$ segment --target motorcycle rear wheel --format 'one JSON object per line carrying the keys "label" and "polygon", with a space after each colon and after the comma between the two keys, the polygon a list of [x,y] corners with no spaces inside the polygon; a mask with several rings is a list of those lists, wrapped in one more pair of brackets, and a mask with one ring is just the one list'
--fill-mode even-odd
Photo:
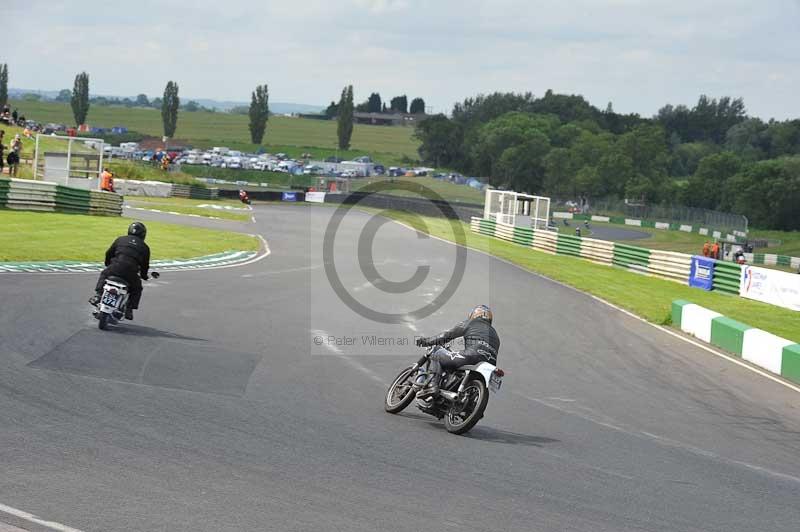
{"label": "motorcycle rear wheel", "polygon": [[410,366],[401,371],[400,373],[391,384],[387,391],[384,402],[384,408],[386,412],[394,414],[398,413],[407,407],[412,402],[416,395],[416,391],[412,388],[413,381],[408,381],[416,372],[414,366]]}
{"label": "motorcycle rear wheel", "polygon": [[485,384],[481,378],[473,377],[467,382],[462,395],[465,399],[464,403],[457,402],[452,405],[444,417],[444,424],[447,431],[453,434],[461,435],[472,429],[483,416],[485,410],[488,403],[488,390]]}
{"label": "motorcycle rear wheel", "polygon": [[108,322],[109,316],[105,313],[101,312],[98,318],[98,326],[100,330],[106,330]]}

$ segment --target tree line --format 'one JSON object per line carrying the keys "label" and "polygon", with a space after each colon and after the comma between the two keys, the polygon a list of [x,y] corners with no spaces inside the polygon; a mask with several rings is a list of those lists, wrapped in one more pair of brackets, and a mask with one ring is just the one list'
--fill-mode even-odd
{"label": "tree line", "polygon": [[693,107],[666,105],[652,118],[616,113],[610,103],[602,112],[578,95],[556,94],[549,90],[539,99],[530,94],[497,93],[469,98],[455,105],[450,117],[440,114],[417,123],[415,135],[421,142],[419,153],[423,160],[436,166],[453,168],[465,174],[486,177],[492,185],[565,199],[614,197],[643,203],[684,205],[744,214],[754,226],[787,230],[800,228],[800,120],[764,121],[747,115],[744,103],[740,98],[701,96]]}
{"label": "tree line", "polygon": [[[408,98],[405,94],[391,98],[388,106],[381,98],[379,93],[373,92],[364,102],[354,105],[354,112],[383,113],[424,114],[426,107],[424,99],[417,97],[411,100],[410,105],[409,104]],[[324,113],[330,120],[338,117],[340,109],[341,98],[339,102],[332,101],[326,109]]]}
{"label": "tree line", "polygon": [[[192,100],[185,104],[181,104],[178,84],[170,80],[165,87],[163,96],[149,100],[145,94],[139,94],[135,100],[114,98],[92,97],[89,90],[89,76],[85,71],[76,75],[72,90],[66,89],[61,90],[55,100],[61,102],[69,102],[77,125],[85,124],[90,108],[92,104],[107,105],[120,102],[128,106],[153,107],[161,110],[164,137],[173,137],[177,128],[179,110],[191,111],[208,110]],[[249,118],[248,127],[253,144],[261,144],[266,133],[269,116],[269,98],[268,85],[258,85],[252,93],[251,103],[247,111]],[[0,64],[0,107],[4,106],[8,99],[8,64]]]}

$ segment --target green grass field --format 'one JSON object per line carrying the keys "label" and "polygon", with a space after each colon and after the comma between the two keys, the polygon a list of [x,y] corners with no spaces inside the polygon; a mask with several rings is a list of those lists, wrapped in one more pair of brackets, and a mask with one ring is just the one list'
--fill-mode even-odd
{"label": "green grass field", "polygon": [[[189,112],[181,111],[179,115],[175,138],[188,141],[198,148],[222,146],[253,151],[258,147],[250,142],[247,116],[218,112]],[[289,150],[298,152],[288,154],[294,156],[303,151],[313,151],[316,147],[321,155],[327,156],[337,152],[336,121],[329,121],[273,116],[269,120],[263,146],[272,153]],[[360,125],[355,125],[352,140],[352,150],[339,155],[343,157],[367,154],[390,165],[392,161],[383,161],[381,155],[390,156],[394,162],[404,155],[416,161],[418,142],[412,138],[413,128]],[[163,132],[160,110],[152,109],[92,105],[86,121],[92,126],[101,127],[124,126],[131,130],[145,134],[160,137]],[[8,103],[26,117],[44,123],[52,122],[70,125],[75,121],[69,104],[54,102],[32,102],[13,100]]]}
{"label": "green grass field", "polygon": [[[599,297],[634,313],[654,323],[668,325],[671,321],[671,302],[676,299],[685,299],[740,321],[796,342],[800,342],[800,330],[797,313],[770,305],[716,292],[708,292],[665,280],[593,263],[579,258],[552,255],[473,233],[467,224],[461,223],[467,236],[467,246],[496,256],[514,263],[526,269],[543,275]],[[454,240],[450,221],[441,218],[419,217],[405,212],[387,211],[385,215],[415,227],[419,230],[450,241]],[[420,218],[425,222],[425,227],[419,225]]]}
{"label": "green grass field", "polygon": [[388,190],[384,193],[400,196],[421,197],[427,197],[428,190],[432,191],[446,200],[484,205],[485,196],[484,192],[465,185],[459,185],[430,177],[412,177],[382,178],[371,177],[351,180],[351,191],[356,191],[368,185],[380,182],[401,182],[414,188],[417,192],[413,190]]}
{"label": "green grass field", "polygon": [[[153,209],[168,212],[176,212],[182,214],[192,214],[207,217],[236,221],[246,222],[250,220],[251,212],[239,210],[245,207],[241,202],[234,200],[201,200],[182,198],[136,197],[126,197],[126,203],[134,207]],[[231,207],[236,210],[227,210],[223,208],[201,207],[201,205],[213,205],[221,207]]]}
{"label": "green grass field", "polygon": [[[114,238],[126,233],[131,220],[127,218],[4,210],[0,210],[0,261],[36,261],[61,260],[102,261],[106,250]],[[259,240],[251,236],[226,231],[212,230],[158,222],[147,222],[148,231],[147,242],[150,246],[153,259],[189,258],[233,250],[250,251],[259,249]]]}
{"label": "green grass field", "polygon": [[[672,231],[641,227],[624,226],[599,222],[590,222],[590,231],[586,231],[581,221],[571,221],[568,227],[559,225],[559,233],[573,235],[576,227],[582,228],[582,236],[596,238],[591,232],[591,228],[598,227],[622,228],[649,233],[650,238],[618,241],[623,243],[644,248],[678,252],[690,254],[700,254],[706,241],[714,241],[708,237],[695,233],[688,233],[680,231]],[[790,232],[753,230],[749,232],[750,239],[762,239],[781,240],[781,246],[755,249],[757,253],[781,254],[792,256],[800,256],[800,232]]]}

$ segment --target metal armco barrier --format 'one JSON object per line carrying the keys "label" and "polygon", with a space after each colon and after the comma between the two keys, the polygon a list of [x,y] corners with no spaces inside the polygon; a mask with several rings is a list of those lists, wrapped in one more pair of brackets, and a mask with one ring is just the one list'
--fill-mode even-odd
{"label": "metal armco barrier", "polygon": [[[281,202],[283,191],[270,191],[272,190],[262,191],[256,190],[247,192],[251,200],[264,201],[270,201]],[[219,189],[218,196],[222,198],[231,198],[238,199],[239,197],[238,190],[232,189]],[[305,193],[301,191],[293,191],[297,196],[297,202],[303,202],[305,198]],[[326,203],[328,199],[335,194],[326,194]]]}
{"label": "metal armco barrier", "polygon": [[15,179],[0,179],[0,207],[18,210],[30,210],[48,212],[56,212],[120,216],[122,212],[122,197],[113,193],[87,190],[63,186],[50,182]]}

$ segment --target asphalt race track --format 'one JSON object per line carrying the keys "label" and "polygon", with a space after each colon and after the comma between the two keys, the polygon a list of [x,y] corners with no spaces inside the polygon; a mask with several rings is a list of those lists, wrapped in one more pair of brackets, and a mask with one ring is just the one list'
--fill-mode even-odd
{"label": "asphalt race track", "polygon": [[[602,226],[591,224],[590,227],[589,237],[604,240],[618,241],[619,240],[633,240],[650,238],[650,234],[646,232],[631,229],[607,226]],[[581,227],[583,231],[583,225],[579,225],[576,227]]]}
{"label": "asphalt race track", "polygon": [[[448,303],[427,318],[391,324],[376,323],[352,311],[332,289],[323,267],[322,236],[333,208],[255,206],[256,225],[186,219],[186,223],[222,225],[264,235],[272,255],[254,264],[235,268],[171,273],[148,285],[135,321],[106,332],[99,331],[85,303],[95,279],[93,274],[0,274],[0,504],[84,531],[171,530],[392,531],[441,530],[600,531],[797,531],[800,520],[800,394],[623,314],[587,296],[476,252],[468,252],[464,276]],[[382,411],[385,386],[420,353],[412,344],[415,332],[432,334],[458,321],[476,303],[491,304],[502,341],[500,364],[508,373],[500,393],[491,398],[486,416],[468,436],[450,436],[440,423],[411,407],[396,417]],[[359,238],[372,216],[351,212],[336,235],[335,264],[347,293],[379,312],[408,314],[444,292],[456,257],[456,247],[392,223],[378,227],[375,243],[362,239],[361,255],[372,250],[376,269],[388,282],[367,283],[356,260]],[[427,264],[431,270],[422,284],[409,293],[385,292]],[[0,522],[20,526],[20,521],[0,511]]]}

